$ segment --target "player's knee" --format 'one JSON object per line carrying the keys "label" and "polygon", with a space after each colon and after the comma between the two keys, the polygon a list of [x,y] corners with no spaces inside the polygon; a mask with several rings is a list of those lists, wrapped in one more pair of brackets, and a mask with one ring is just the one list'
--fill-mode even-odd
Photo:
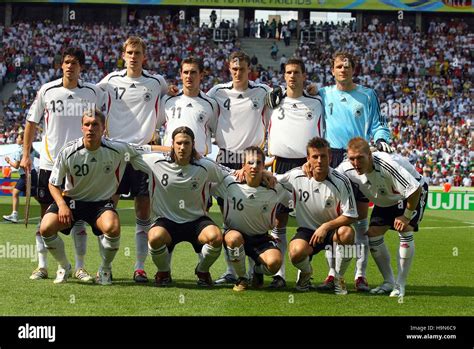
{"label": "player's knee", "polygon": [[148,233],[148,242],[150,246],[154,249],[157,249],[161,247],[166,244],[171,243],[171,237],[167,231],[163,229],[157,228],[156,227],[151,229]]}
{"label": "player's knee", "polygon": [[109,237],[116,237],[120,236],[120,224],[117,222],[112,222],[114,221],[105,223],[102,229],[103,234]]}
{"label": "player's knee", "polygon": [[282,262],[282,258],[281,254],[280,254],[273,256],[267,263],[267,267],[271,273],[277,273],[280,268],[281,268]]}
{"label": "player's knee", "polygon": [[227,233],[224,238],[225,242],[228,247],[233,248],[243,245],[244,243],[242,236],[237,232],[236,231],[232,231],[228,233]]}
{"label": "player's knee", "polygon": [[214,247],[218,247],[222,246],[223,239],[222,234],[218,228],[216,226],[216,229],[213,229],[208,233],[207,238],[208,236],[208,241],[207,243]]}
{"label": "player's knee", "polygon": [[355,237],[355,233],[352,227],[348,226],[343,226],[339,228],[337,233],[339,242],[342,245],[350,245],[354,244]]}
{"label": "player's knee", "polygon": [[289,256],[292,263],[297,263],[306,258],[305,248],[300,244],[291,242],[289,246]]}

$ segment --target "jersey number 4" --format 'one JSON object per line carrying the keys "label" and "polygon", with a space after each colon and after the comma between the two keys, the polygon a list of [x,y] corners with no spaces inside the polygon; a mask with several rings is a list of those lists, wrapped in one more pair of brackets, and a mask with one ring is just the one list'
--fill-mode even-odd
{"label": "jersey number 4", "polygon": [[230,98],[227,98],[223,105],[227,110],[230,110]]}

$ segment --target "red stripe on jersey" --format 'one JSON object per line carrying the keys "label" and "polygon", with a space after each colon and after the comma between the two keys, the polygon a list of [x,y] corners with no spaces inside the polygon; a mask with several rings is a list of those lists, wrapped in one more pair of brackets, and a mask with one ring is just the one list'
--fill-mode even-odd
{"label": "red stripe on jersey", "polygon": [[229,210],[229,203],[227,199],[226,206],[224,217],[224,222],[226,221]]}
{"label": "red stripe on jersey", "polygon": [[393,194],[400,194],[400,192],[399,192],[392,187],[392,190]]}
{"label": "red stripe on jersey", "polygon": [[50,114],[49,116],[49,112],[47,108],[45,108],[46,114],[45,121],[46,127],[48,126],[48,122]]}
{"label": "red stripe on jersey", "polygon": [[206,203],[206,199],[205,190],[206,186],[203,186],[202,192],[201,193],[202,197],[202,201],[204,213],[206,213],[206,209],[205,208],[207,207]]}
{"label": "red stripe on jersey", "polygon": [[117,183],[120,183],[120,167],[121,163],[120,162],[115,171],[115,175],[117,180]]}
{"label": "red stripe on jersey", "polygon": [[319,118],[317,126],[318,130],[318,136],[321,137],[321,118]]}
{"label": "red stripe on jersey", "polygon": [[159,95],[156,99],[155,106],[155,114],[156,112],[155,116],[157,119],[158,115],[158,109]]}
{"label": "red stripe on jersey", "polygon": [[336,209],[337,215],[340,216],[342,212],[341,209],[341,203],[339,202]]}
{"label": "red stripe on jersey", "polygon": [[274,225],[276,212],[276,208],[278,204],[274,205],[274,207],[271,213],[271,224],[273,228]]}
{"label": "red stripe on jersey", "polygon": [[107,114],[109,113],[111,104],[111,98],[109,93],[108,92],[108,97],[107,110]]}

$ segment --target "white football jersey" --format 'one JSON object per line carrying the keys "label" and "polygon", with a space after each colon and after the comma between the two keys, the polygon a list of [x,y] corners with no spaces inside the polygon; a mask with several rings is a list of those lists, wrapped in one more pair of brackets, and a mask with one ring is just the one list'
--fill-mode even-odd
{"label": "white football jersey", "polygon": [[311,97],[305,93],[303,96],[296,98],[284,97],[280,105],[276,109],[267,108],[268,118],[271,120],[268,128],[268,145],[269,155],[287,158],[305,158],[307,155],[306,147],[309,140],[315,137],[324,137],[325,130],[324,117],[324,110],[320,96]]}
{"label": "white football jersey", "polygon": [[355,199],[349,179],[345,176],[330,168],[327,178],[320,183],[313,178],[308,178],[300,168],[296,168],[283,174],[279,174],[275,175],[278,181],[287,189],[292,190],[294,207],[296,208],[296,218],[298,226],[315,230],[323,224],[327,222],[335,219],[341,215],[354,218],[358,217]]}
{"label": "white football jersey", "polygon": [[174,162],[172,162],[162,154],[153,153],[149,154],[145,154],[132,163],[134,168],[143,172],[148,173],[150,177],[149,190],[152,196],[152,208],[155,218],[166,218],[178,223],[184,223],[193,221],[203,216],[208,216],[206,211],[211,183],[212,182],[220,183],[230,172],[228,169],[219,165],[207,158],[202,158],[191,164],[185,166],[181,166]]}
{"label": "white football jersey", "polygon": [[393,155],[382,152],[372,152],[374,169],[371,173],[360,175],[359,176],[348,160],[343,161],[337,168],[338,171],[345,174],[359,189],[363,195],[376,205],[380,207],[389,207],[397,204],[401,200],[405,200],[413,193],[424,183],[424,179],[408,161],[399,155]]}
{"label": "white football jersey", "polygon": [[64,87],[62,78],[43,84],[38,92],[35,99],[30,108],[26,119],[37,124],[44,118],[44,123],[40,161],[40,168],[51,171],[55,160],[60,150],[66,143],[82,136],[81,127],[81,123],[83,112],[88,109],[95,108],[101,109],[106,114],[107,112],[106,107],[107,95],[99,88],[92,84],[79,81],[78,86],[73,89],[68,89]]}
{"label": "white football jersey", "polygon": [[265,116],[265,97],[272,90],[267,85],[259,84],[249,81],[248,88],[244,91],[238,91],[233,88],[233,83],[231,82],[216,85],[207,93],[209,97],[214,98],[217,102],[220,109],[215,138],[218,147],[224,149],[234,152],[242,151],[249,146],[256,146],[263,147],[265,139],[265,131],[268,124],[268,120]]}
{"label": "white football jersey", "polygon": [[128,77],[126,69],[116,72],[110,73],[98,83],[100,87],[109,93],[111,102],[106,125],[107,136],[111,139],[142,145],[150,143],[154,138],[156,126],[158,118],[160,99],[168,92],[168,87],[164,78],[160,75],[152,75],[144,70],[141,76],[137,78]]}
{"label": "white football jersey", "polygon": [[103,138],[101,142],[101,146],[95,151],[90,151],[86,149],[83,142],[83,138],[79,138],[66,144],[60,152],[55,162],[49,181],[53,186],[61,186],[66,178],[64,190],[69,197],[76,200],[93,202],[96,201],[109,200],[116,192],[121,180],[128,161],[133,163],[138,156],[142,153],[151,151],[151,146],[133,146],[126,143],[113,141]]}
{"label": "white football jersey", "polygon": [[187,126],[194,132],[195,138],[195,147],[198,152],[203,155],[207,155],[211,150],[211,134],[215,132],[217,124],[218,112],[218,107],[217,102],[200,91],[197,97],[186,96],[181,92],[175,96],[166,96],[162,98],[157,127],[165,126],[164,142],[161,144],[172,147],[172,134],[175,129],[182,126]]}
{"label": "white football jersey", "polygon": [[274,189],[267,188],[263,186],[255,187],[250,187],[245,183],[241,183],[231,176],[227,176],[220,185],[212,186],[211,194],[223,198],[224,202],[224,221],[227,228],[236,230],[250,236],[265,234],[275,225],[276,206],[280,203],[287,207],[291,198],[290,194],[282,185],[277,183]]}

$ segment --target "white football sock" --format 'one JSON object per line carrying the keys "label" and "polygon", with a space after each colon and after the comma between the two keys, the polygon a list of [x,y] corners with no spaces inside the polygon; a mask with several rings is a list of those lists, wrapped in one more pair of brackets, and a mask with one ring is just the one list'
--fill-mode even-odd
{"label": "white football sock", "polygon": [[136,217],[135,235],[136,249],[136,257],[135,270],[144,269],[145,262],[148,252],[148,232],[150,228],[151,223],[150,219],[146,220],[142,220]]}
{"label": "white football sock", "polygon": [[390,262],[390,255],[388,250],[384,242],[384,237],[385,236],[381,235],[376,237],[369,237],[369,244],[371,253],[384,279],[384,283],[388,283],[394,285],[395,282],[393,273]]}
{"label": "white football sock", "polygon": [[170,255],[168,249],[166,245],[164,245],[157,249],[153,249],[149,244],[148,246],[150,255],[151,255],[152,260],[156,266],[159,273],[160,272],[169,272],[170,270]]}
{"label": "white football sock", "polygon": [[111,264],[119,248],[120,244],[120,236],[116,237],[109,237],[104,234],[102,235],[101,236],[101,241],[103,248],[103,257],[101,267],[102,270],[111,270]]}
{"label": "white football sock", "polygon": [[398,271],[397,284],[405,287],[408,274],[413,260],[415,249],[415,245],[414,241],[413,232],[406,232],[404,233],[399,233],[400,241],[398,256]]}
{"label": "white football sock", "polygon": [[229,258],[227,253],[224,253],[224,260],[225,258],[226,267],[227,267],[225,272],[224,275],[231,275],[236,278],[237,276],[237,275],[234,269],[233,263],[230,262]]}
{"label": "white football sock", "polygon": [[[246,276],[246,266],[245,264],[246,260],[246,256],[244,248],[244,246],[242,245],[233,249],[228,247],[227,248],[226,254],[229,254],[231,262],[236,273],[238,277],[242,277]],[[238,252],[235,252],[237,248]]]}
{"label": "white football sock", "polygon": [[287,244],[286,227],[281,228],[277,228],[275,227],[272,231],[271,236],[277,239],[277,246],[280,250],[282,254],[282,264],[280,268],[276,274],[273,276],[279,276],[286,280],[286,271],[285,260],[286,258]]}
{"label": "white football sock", "polygon": [[[346,252],[345,250],[345,246],[341,245],[338,244],[336,248],[335,265],[336,275],[343,277],[352,259],[352,257],[345,257]],[[351,247],[353,246],[349,246],[347,247]]]}
{"label": "white football sock", "polygon": [[313,271],[312,268],[310,261],[309,256],[308,256],[301,261],[296,263],[293,263],[294,266],[300,270],[305,273],[309,273]]}
{"label": "white football sock", "polygon": [[329,267],[328,276],[332,276],[334,277],[336,276],[335,263],[335,251],[332,251],[332,246],[331,249],[327,249],[325,253],[325,256]]}
{"label": "white football sock", "polygon": [[47,249],[44,243],[44,241],[39,231],[40,223],[40,221],[37,225],[36,229],[37,229],[35,237],[36,243],[36,247],[38,255],[38,268],[47,268]]}
{"label": "white football sock", "polygon": [[198,265],[196,269],[199,272],[209,272],[209,269],[219,257],[222,247],[222,245],[218,247],[213,247],[212,245],[208,244],[204,244],[201,251],[202,257],[203,257],[201,261]]}
{"label": "white football sock", "polygon": [[367,233],[368,229],[368,218],[361,220],[354,223],[355,236],[355,240],[357,255],[355,273],[355,279],[366,276],[366,272],[368,260],[369,246],[369,241]]}
{"label": "white football sock", "polygon": [[87,236],[86,229],[84,221],[76,221],[71,230],[71,234],[73,238],[75,250],[75,270],[77,270],[84,267],[84,259],[86,254],[87,248]]}
{"label": "white football sock", "polygon": [[70,264],[67,258],[65,251],[64,243],[58,234],[48,237],[43,237],[44,243],[46,247],[58,263],[61,268],[67,269]]}

